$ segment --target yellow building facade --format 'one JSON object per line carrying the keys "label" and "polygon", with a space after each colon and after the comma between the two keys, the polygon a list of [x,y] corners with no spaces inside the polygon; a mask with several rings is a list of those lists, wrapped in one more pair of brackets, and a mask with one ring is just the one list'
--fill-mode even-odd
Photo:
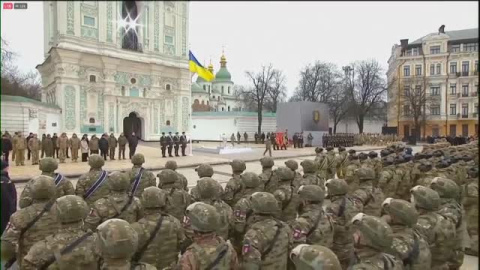
{"label": "yellow building facade", "polygon": [[420,137],[433,136],[471,136],[479,133],[478,120],[478,96],[479,92],[478,83],[478,28],[452,31],[444,31],[443,25],[437,33],[429,34],[408,44],[408,39],[401,40],[400,45],[393,45],[391,57],[388,62],[389,66],[387,73],[388,81],[391,85],[388,92],[388,126],[397,128],[397,132],[400,137],[407,137],[416,133],[414,117],[417,116],[420,132]]}

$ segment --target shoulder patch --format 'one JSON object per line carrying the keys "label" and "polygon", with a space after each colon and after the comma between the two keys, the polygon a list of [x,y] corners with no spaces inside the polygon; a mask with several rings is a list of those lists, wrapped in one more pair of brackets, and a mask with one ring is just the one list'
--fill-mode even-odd
{"label": "shoulder patch", "polygon": [[244,244],[242,248],[242,254],[245,254],[249,252],[251,248],[250,244]]}

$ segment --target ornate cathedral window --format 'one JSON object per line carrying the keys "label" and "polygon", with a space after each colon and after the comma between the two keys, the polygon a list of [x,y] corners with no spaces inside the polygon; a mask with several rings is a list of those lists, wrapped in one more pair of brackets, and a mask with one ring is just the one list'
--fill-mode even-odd
{"label": "ornate cathedral window", "polygon": [[122,43],[122,48],[125,49],[137,51],[142,52],[141,47],[138,38],[138,33],[140,26],[138,25],[140,13],[137,6],[136,1],[123,1],[122,10],[122,18],[123,20],[122,25],[123,27],[122,32],[123,36]]}
{"label": "ornate cathedral window", "polygon": [[94,75],[90,75],[89,77],[89,81],[92,82],[96,82],[96,76]]}
{"label": "ornate cathedral window", "polygon": [[171,88],[170,84],[166,84],[165,88],[168,92],[169,90],[170,92]]}

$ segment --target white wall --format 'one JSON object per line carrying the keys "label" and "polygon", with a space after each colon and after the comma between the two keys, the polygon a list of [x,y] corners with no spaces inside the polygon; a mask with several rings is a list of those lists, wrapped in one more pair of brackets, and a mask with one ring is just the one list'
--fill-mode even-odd
{"label": "white wall", "polygon": [[[60,127],[61,125],[60,124],[61,118],[59,114],[46,113],[46,134],[51,134],[55,133],[60,134],[61,132]],[[53,124],[56,123],[56,125],[54,128]]]}
{"label": "white wall", "polygon": [[[358,133],[359,131],[358,126],[355,120],[342,120],[337,126],[337,128],[336,132],[339,133]],[[366,133],[381,133],[382,129],[382,125],[383,126],[385,122],[380,120],[376,121],[369,120],[365,120],[364,123],[364,128],[363,132]],[[329,128],[332,128],[332,133],[334,125],[332,120],[330,120],[329,124]]]}
{"label": "white wall", "polygon": [[29,131],[29,120],[28,109],[18,105],[20,103],[1,102],[1,132],[8,131],[12,136],[14,132],[19,131],[26,133]]}

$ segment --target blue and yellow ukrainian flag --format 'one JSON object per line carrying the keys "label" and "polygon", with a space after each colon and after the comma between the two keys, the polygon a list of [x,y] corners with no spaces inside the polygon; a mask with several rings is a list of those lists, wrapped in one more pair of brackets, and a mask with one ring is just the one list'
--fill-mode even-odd
{"label": "blue and yellow ukrainian flag", "polygon": [[214,78],[214,76],[212,72],[211,72],[206,68],[201,65],[197,60],[191,51],[189,51],[189,68],[191,72],[199,74],[197,75],[207,81],[212,81]]}

